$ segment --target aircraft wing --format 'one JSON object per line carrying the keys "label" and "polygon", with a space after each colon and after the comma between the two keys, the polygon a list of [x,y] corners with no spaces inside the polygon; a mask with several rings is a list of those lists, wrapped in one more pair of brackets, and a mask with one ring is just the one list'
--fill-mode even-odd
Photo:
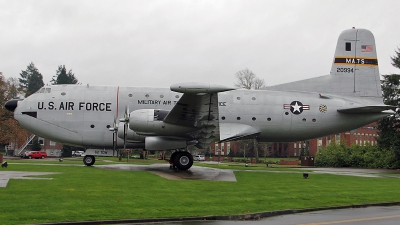
{"label": "aircraft wing", "polygon": [[217,94],[210,94],[199,95],[191,94],[183,94],[183,95],[172,109],[163,120],[166,123],[189,127],[202,127],[206,123],[213,120],[218,118],[218,109],[217,105],[218,103],[218,99]]}
{"label": "aircraft wing", "polygon": [[339,112],[349,114],[355,114],[372,113],[380,113],[386,110],[391,110],[395,111],[397,107],[396,106],[382,105],[377,105],[373,106],[366,106],[350,108],[340,109],[336,110]]}
{"label": "aircraft wing", "polygon": [[181,126],[199,128],[199,129],[189,135],[198,140],[197,146],[201,148],[205,148],[213,141],[219,137],[219,126],[218,119],[219,115],[218,110],[218,92],[228,91],[234,89],[216,85],[198,83],[185,83],[171,86],[171,90],[177,92],[184,93],[173,108],[164,119],[163,122]]}

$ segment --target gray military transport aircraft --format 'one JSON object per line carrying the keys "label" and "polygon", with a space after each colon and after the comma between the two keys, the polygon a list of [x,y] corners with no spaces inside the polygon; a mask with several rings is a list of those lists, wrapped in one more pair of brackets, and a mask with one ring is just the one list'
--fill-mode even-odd
{"label": "gray military transport aircraft", "polygon": [[172,154],[171,160],[179,170],[188,170],[193,164],[193,156],[185,150],[190,144],[205,149],[213,141],[221,142],[242,139],[254,138],[263,142],[290,142],[311,139],[354,129],[392,114],[396,107],[383,104],[374,35],[369,31],[364,29],[350,29],[342,32],[339,37],[330,75],[269,87],[265,90],[237,90],[219,85],[199,83],[183,83],[173,85],[169,88],[126,87],[113,86],[71,85],[45,86],[36,93],[23,100],[10,100],[4,106],[9,110],[14,111],[14,117],[23,128],[36,135],[57,142],[88,148],[83,164],[90,166],[95,163],[95,155],[113,155],[112,147],[142,148],[148,150],[165,150],[174,149],[179,150]]}

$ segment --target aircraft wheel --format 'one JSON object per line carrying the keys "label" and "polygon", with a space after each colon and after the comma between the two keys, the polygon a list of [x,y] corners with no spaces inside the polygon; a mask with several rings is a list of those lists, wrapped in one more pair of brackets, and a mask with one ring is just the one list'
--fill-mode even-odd
{"label": "aircraft wheel", "polygon": [[92,166],[95,162],[95,157],[90,155],[88,155],[84,157],[83,160],[84,164],[87,166]]}
{"label": "aircraft wheel", "polygon": [[170,161],[173,162],[174,162],[174,161],[176,157],[179,152],[175,151],[177,152],[172,153],[170,157]]}
{"label": "aircraft wheel", "polygon": [[178,153],[174,160],[174,166],[175,166],[180,170],[188,170],[193,164],[193,156],[188,152],[178,152]]}

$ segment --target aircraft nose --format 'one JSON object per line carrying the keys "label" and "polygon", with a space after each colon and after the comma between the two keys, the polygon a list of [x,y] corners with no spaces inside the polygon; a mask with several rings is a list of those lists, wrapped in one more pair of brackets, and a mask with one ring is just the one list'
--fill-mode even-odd
{"label": "aircraft nose", "polygon": [[8,110],[13,112],[16,108],[18,104],[18,101],[20,101],[20,99],[14,99],[7,101],[5,104],[5,108]]}

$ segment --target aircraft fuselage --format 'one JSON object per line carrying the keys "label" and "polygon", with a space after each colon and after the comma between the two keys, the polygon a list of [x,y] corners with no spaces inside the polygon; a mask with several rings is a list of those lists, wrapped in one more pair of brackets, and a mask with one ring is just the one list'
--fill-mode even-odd
{"label": "aircraft fuselage", "polygon": [[[54,141],[87,147],[106,148],[113,148],[113,133],[108,129],[113,126],[114,120],[124,117],[124,110],[128,106],[130,111],[141,109],[155,109],[169,111],[176,105],[182,94],[163,88],[112,87],[105,86],[56,85],[42,88],[39,92],[19,102],[14,115],[22,127],[37,135]],[[354,99],[331,96],[323,98],[317,93],[271,91],[267,90],[233,90],[218,94],[218,123],[243,124],[259,129],[260,133],[258,137],[260,141],[270,142],[274,141],[287,142],[305,140],[354,129],[388,115],[384,113],[370,113],[361,115],[340,113],[336,110],[352,106],[363,105]],[[133,147],[144,141],[144,136],[139,135],[127,145]],[[190,141],[190,136],[173,135],[174,131],[173,129],[160,136],[168,136],[168,132],[172,132],[171,135]],[[120,136],[117,143],[119,147],[123,147],[123,140]],[[185,133],[189,131],[195,128],[188,128]],[[217,137],[215,141],[220,141]]]}

